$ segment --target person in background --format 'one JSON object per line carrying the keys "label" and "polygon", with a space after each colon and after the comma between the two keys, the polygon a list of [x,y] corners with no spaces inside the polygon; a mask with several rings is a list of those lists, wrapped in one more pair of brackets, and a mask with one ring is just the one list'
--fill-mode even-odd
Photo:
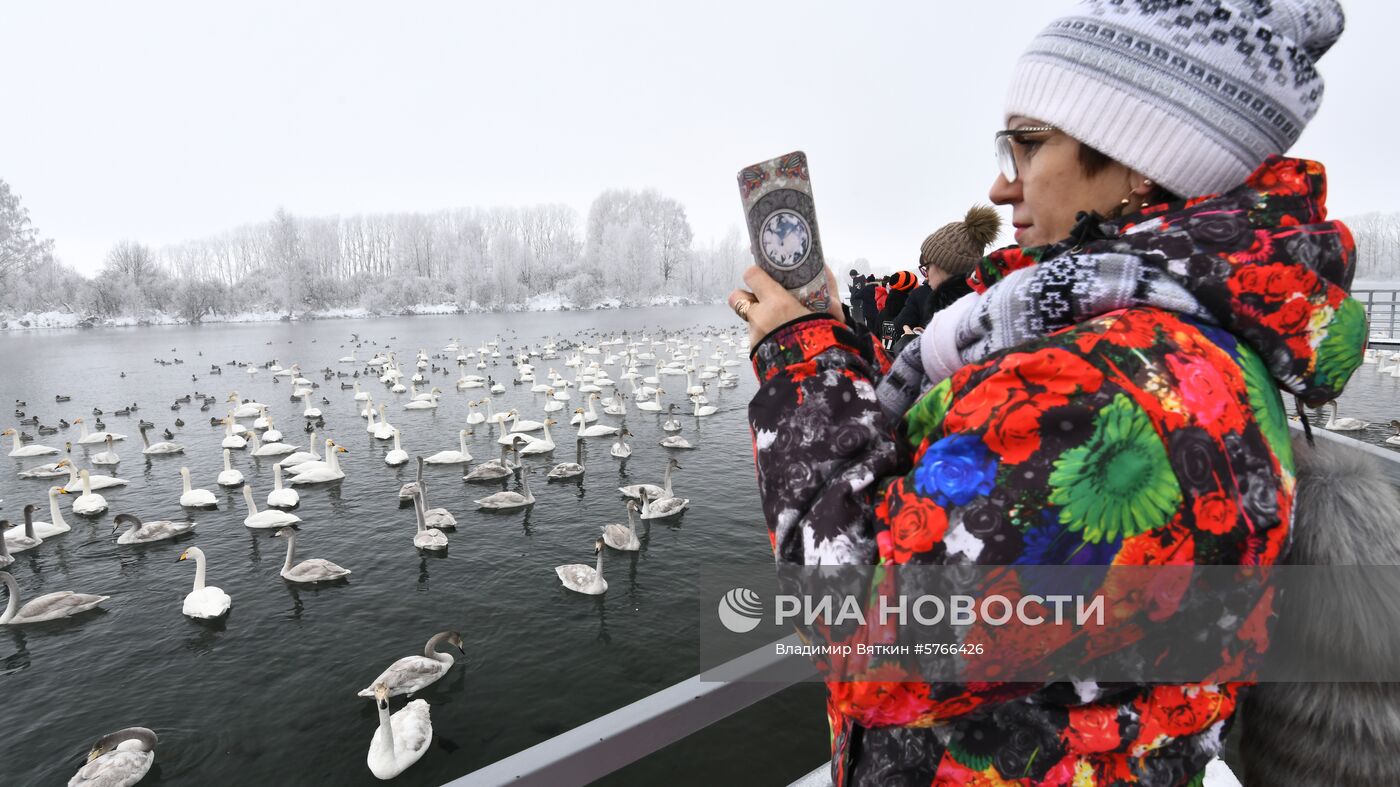
{"label": "person in background", "polygon": [[850,280],[848,287],[848,299],[850,319],[854,326],[868,329],[865,318],[864,305],[862,299],[862,291],[865,285],[865,277],[856,270],[852,268],[849,272]]}
{"label": "person in background", "polygon": [[888,294],[882,307],[878,334],[887,349],[898,339],[899,332],[894,322],[896,316],[901,312],[918,281],[916,274],[908,271],[897,271],[888,277]]}
{"label": "person in background", "polygon": [[996,239],[1001,227],[1000,217],[991,207],[980,205],[970,208],[962,221],[948,223],[929,235],[921,244],[918,270],[926,279],[911,292],[903,308],[894,318],[896,342],[891,351],[898,353],[910,335],[922,332],[934,314],[972,291],[965,279],[982,257],[986,247]]}
{"label": "person in background", "polygon": [[[1014,65],[1002,129],[994,135],[998,167],[989,198],[1011,208],[1016,244],[981,259],[967,279],[974,291],[935,315],[921,336],[895,359],[841,323],[840,309],[812,314],[761,269],[750,268],[728,302],[748,324],[758,390],[748,408],[759,487],[775,559],[796,565],[1273,565],[1292,543],[1296,467],[1283,395],[1313,406],[1337,397],[1361,362],[1367,335],[1365,309],[1349,295],[1357,248],[1346,225],[1326,218],[1327,178],[1321,163],[1284,156],[1319,109],[1324,86],[1315,66],[1342,33],[1345,19],[1337,0],[1086,0],[1036,36]],[[1245,683],[958,683],[828,682],[835,787],[862,785],[1201,785],[1208,762],[1218,756],[1249,688]],[[1302,727],[1312,749],[1348,751],[1359,724],[1339,730]],[[1302,769],[1295,752],[1279,745],[1273,756]],[[1369,783],[1340,773],[1334,784]]]}
{"label": "person in background", "polygon": [[862,308],[865,330],[875,334],[879,329],[879,325],[875,324],[879,313],[879,306],[877,302],[877,280],[873,274],[867,274],[864,279],[864,283],[861,296]]}

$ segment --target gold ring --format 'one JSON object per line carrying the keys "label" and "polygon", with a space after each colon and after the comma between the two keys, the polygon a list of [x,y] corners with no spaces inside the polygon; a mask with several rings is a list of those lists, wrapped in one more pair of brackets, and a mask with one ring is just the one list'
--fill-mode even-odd
{"label": "gold ring", "polygon": [[739,317],[745,321],[748,321],[747,313],[750,307],[750,301],[746,299],[736,301],[732,306],[732,308]]}

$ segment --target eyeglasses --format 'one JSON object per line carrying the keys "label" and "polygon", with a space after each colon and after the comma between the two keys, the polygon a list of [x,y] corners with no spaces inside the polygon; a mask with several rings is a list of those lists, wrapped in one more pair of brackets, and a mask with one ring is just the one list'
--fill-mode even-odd
{"label": "eyeglasses", "polygon": [[1013,183],[1017,180],[1019,173],[1013,146],[1013,142],[1018,142],[1021,135],[1058,131],[1057,127],[1049,126],[1026,126],[1021,128],[1007,129],[996,132],[994,142],[995,154],[1000,172],[1008,183]]}

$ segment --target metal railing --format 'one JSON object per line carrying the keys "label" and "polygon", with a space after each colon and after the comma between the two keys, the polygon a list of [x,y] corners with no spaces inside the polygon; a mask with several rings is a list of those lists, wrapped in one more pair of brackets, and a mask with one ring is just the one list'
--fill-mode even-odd
{"label": "metal railing", "polygon": [[1400,339],[1400,306],[1400,290],[1358,289],[1351,292],[1352,297],[1361,302],[1365,308],[1371,332],[1382,333],[1391,339]]}

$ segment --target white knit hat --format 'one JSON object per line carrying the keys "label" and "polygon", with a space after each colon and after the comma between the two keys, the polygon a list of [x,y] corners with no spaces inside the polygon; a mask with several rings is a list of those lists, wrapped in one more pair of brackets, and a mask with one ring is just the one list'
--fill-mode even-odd
{"label": "white knit hat", "polygon": [[1180,196],[1215,194],[1240,183],[1270,155],[1287,151],[1319,108],[1324,86],[1313,65],[1341,35],[1345,18],[1337,0],[1084,0],[1074,13],[1054,21],[1035,38],[1017,63],[1007,100],[1006,117],[1021,116],[1045,122],[1139,172]]}

